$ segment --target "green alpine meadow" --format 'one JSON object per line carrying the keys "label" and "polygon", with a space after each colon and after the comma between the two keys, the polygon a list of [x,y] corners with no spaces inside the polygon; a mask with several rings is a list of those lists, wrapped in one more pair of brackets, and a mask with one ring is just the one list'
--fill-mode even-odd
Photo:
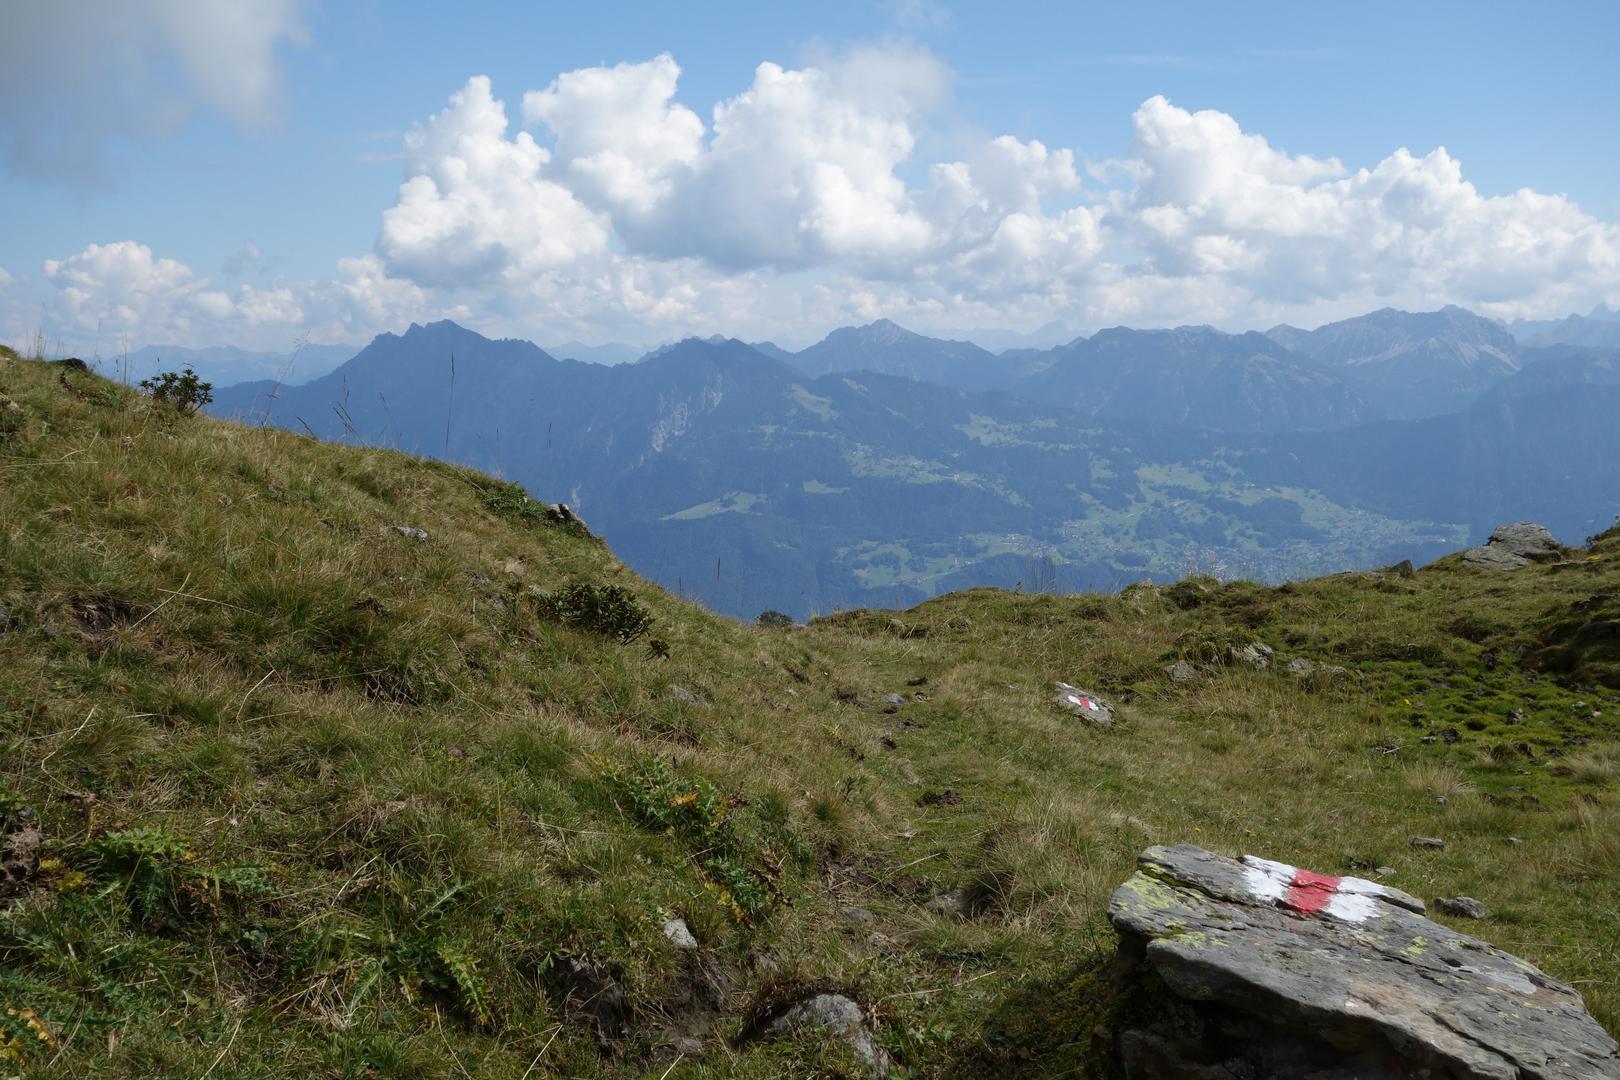
{"label": "green alpine meadow", "polygon": [[[1147,850],[1177,844],[1372,882],[1418,899],[1472,897],[1483,919],[1431,906],[1432,919],[1578,993],[1597,1026],[1620,1029],[1620,528],[1515,555],[1505,540],[1433,560],[1266,585],[1197,575],[1100,593],[970,588],[897,609],[737,622],[637,576],[560,499],[448,463],[204,415],[196,381],[133,387],[69,363],[0,352],[0,1073],[32,1077],[944,1077],[1129,1076],[1126,1033],[1173,1008],[1167,996],[1122,991],[1110,900]],[[1072,704],[1105,704],[1107,723]]]}

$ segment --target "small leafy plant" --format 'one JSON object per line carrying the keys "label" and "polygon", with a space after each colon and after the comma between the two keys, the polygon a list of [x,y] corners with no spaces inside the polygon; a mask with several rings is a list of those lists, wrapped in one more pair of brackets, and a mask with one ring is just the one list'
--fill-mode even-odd
{"label": "small leafy plant", "polygon": [[630,644],[647,633],[653,624],[651,616],[629,591],[618,585],[581,582],[553,592],[539,594],[536,599],[538,611],[542,618],[578,629],[616,639],[622,644]]}
{"label": "small leafy plant", "polygon": [[197,916],[216,916],[222,901],[264,891],[263,871],[256,867],[243,865],[216,867],[200,864],[198,854],[184,838],[154,827],[137,827],[109,833],[91,844],[95,878],[104,881],[103,895],[121,894],[139,923],[174,927]]}
{"label": "small leafy plant", "polygon": [[381,1007],[386,996],[396,991],[412,1003],[428,992],[456,1008],[478,1027],[489,1028],[495,1021],[495,1000],[475,955],[444,929],[445,916],[458,904],[474,902],[475,884],[457,881],[436,893],[428,890],[408,894],[391,887],[378,897],[377,919],[368,927],[324,927],[313,930],[299,944],[295,966],[315,976],[314,985],[342,984],[346,1024],[369,998]]}
{"label": "small leafy plant", "polygon": [[213,400],[212,384],[201,380],[191,367],[187,366],[180,373],[164,372],[140,382],[140,388],[150,394],[155,401],[172,407],[182,415],[191,415]]}
{"label": "small leafy plant", "polygon": [[700,777],[678,775],[669,760],[651,755],[629,767],[610,770],[607,778],[629,803],[632,814],[643,826],[668,832],[680,838],[702,870],[704,882],[719,903],[739,924],[759,916],[769,908],[772,898],[770,887],[750,865],[749,854],[757,854],[758,841],[739,828],[733,812],[740,801],[724,797],[712,783]]}

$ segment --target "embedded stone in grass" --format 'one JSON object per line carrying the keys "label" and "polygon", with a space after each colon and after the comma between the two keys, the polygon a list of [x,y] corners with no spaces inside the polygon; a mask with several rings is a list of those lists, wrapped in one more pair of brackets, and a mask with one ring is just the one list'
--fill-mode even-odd
{"label": "embedded stone in grass", "polygon": [[1450,916],[1480,920],[1488,917],[1488,911],[1482,901],[1466,896],[1438,897],[1435,901],[1435,908],[1442,913]]}
{"label": "embedded stone in grass", "polygon": [[1446,844],[1445,840],[1437,837],[1419,836],[1415,836],[1410,840],[1413,847],[1439,850],[1445,848]]}
{"label": "embedded stone in grass", "polygon": [[839,1036],[847,1043],[854,1055],[869,1067],[874,1078],[889,1077],[892,1066],[888,1054],[875,1040],[865,1023],[861,1008],[855,1001],[841,994],[821,993],[791,1006],[764,1024],[760,1031],[763,1036],[778,1037],[808,1030],[823,1030]]}
{"label": "embedded stone in grass", "polygon": [[935,896],[924,905],[930,911],[966,919],[974,917],[988,906],[988,898],[981,889],[963,888]]}
{"label": "embedded stone in grass", "polygon": [[1053,700],[1056,705],[1064,708],[1078,718],[1102,726],[1111,726],[1114,722],[1114,706],[1089,691],[1082,690],[1070,684],[1060,681],[1055,684],[1058,691]]}
{"label": "embedded stone in grass", "polygon": [[1263,1076],[1443,1076],[1458,1080],[1620,1080],[1620,1050],[1586,1010],[1580,994],[1527,962],[1426,918],[1417,899],[1360,878],[1330,876],[1250,856],[1238,861],[1188,845],[1149,848],[1139,859],[1139,870],[1115,891],[1107,913],[1120,938],[1120,968],[1127,995],[1154,1005],[1125,1017],[1109,1041],[1115,1065],[1127,1075],[1220,1077]]}
{"label": "embedded stone in grass", "polygon": [[663,934],[678,950],[697,950],[700,946],[683,919],[677,917],[668,919],[663,923],[662,930]]}
{"label": "embedded stone in grass", "polygon": [[429,534],[424,530],[413,527],[401,525],[394,525],[393,530],[402,536],[420,542],[425,541],[429,538]]}
{"label": "embedded stone in grass", "polygon": [[1183,659],[1167,666],[1162,669],[1173,685],[1182,685],[1192,682],[1197,678],[1198,672],[1194,666]]}
{"label": "embedded stone in grass", "polygon": [[707,705],[701,697],[692,691],[680,685],[675,685],[670,688],[669,695],[684,704],[699,707]]}

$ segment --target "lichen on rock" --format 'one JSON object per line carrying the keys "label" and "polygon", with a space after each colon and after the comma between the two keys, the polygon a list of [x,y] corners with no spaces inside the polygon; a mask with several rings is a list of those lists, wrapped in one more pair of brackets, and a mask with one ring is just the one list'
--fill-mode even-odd
{"label": "lichen on rock", "polygon": [[1227,1078],[1305,1076],[1445,1077],[1466,1080],[1620,1078],[1617,1045],[1589,1015],[1578,993],[1519,958],[1427,919],[1421,899],[1372,881],[1323,874],[1252,856],[1234,860],[1190,845],[1149,848],[1140,858],[1138,872],[1115,890],[1108,914],[1121,939],[1122,972],[1128,991],[1145,989],[1157,1005],[1115,1032],[1114,1051],[1128,1075]]}

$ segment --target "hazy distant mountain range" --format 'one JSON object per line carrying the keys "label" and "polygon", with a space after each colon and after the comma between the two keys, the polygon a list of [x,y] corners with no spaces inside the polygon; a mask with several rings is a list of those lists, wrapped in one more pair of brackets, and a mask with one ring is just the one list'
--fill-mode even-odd
{"label": "hazy distant mountain range", "polygon": [[1572,315],[1560,320],[1546,321],[1519,320],[1509,325],[1509,329],[1520,342],[1531,346],[1566,344],[1594,347],[1620,348],[1620,310],[1612,309],[1605,305],[1599,305],[1586,316]]}
{"label": "hazy distant mountain range", "polygon": [[1518,371],[1520,343],[1500,324],[1454,306],[1437,311],[1417,314],[1389,309],[1326,325],[1308,332],[1287,326],[1274,327],[1267,336],[1315,362],[1319,368],[1359,394],[1378,412],[1393,419],[1411,419],[1447,412]]}
{"label": "hazy distant mountain range", "polygon": [[965,585],[1113,588],[1144,576],[1172,578],[1197,569],[1269,580],[1436,555],[1480,537],[1499,521],[1534,516],[1571,541],[1613,523],[1620,499],[1620,352],[1572,346],[1526,347],[1493,322],[1449,308],[1425,315],[1383,311],[1313,330],[1230,335],[1205,327],[1106,330],[1052,349],[990,353],[974,345],[917,335],[886,321],[838,331],[800,353],[723,338],[685,340],[616,367],[555,358],[529,342],[488,339],[448,321],[380,336],[341,367],[300,387],[256,382],[218,391],[214,412],[261,419],[328,438],[432,454],[521,481],[540,499],[569,501],[638,570],[722,610],[748,617],[767,607],[802,615],[846,606],[903,603]]}
{"label": "hazy distant mountain range", "polygon": [[327,374],[360,351],[360,346],[307,344],[283,353],[244,350],[229,346],[194,348],[175,346],[146,346],[129,354],[95,361],[97,368],[105,375],[135,383],[162,371],[177,371],[189,366],[204,380],[219,386],[231,385],[248,379],[280,381],[288,385],[296,385]]}
{"label": "hazy distant mountain range", "polygon": [[649,351],[648,347],[616,343],[588,345],[573,340],[557,345],[545,346],[546,352],[560,359],[571,359],[595,363],[614,364],[632,362],[642,357]]}

